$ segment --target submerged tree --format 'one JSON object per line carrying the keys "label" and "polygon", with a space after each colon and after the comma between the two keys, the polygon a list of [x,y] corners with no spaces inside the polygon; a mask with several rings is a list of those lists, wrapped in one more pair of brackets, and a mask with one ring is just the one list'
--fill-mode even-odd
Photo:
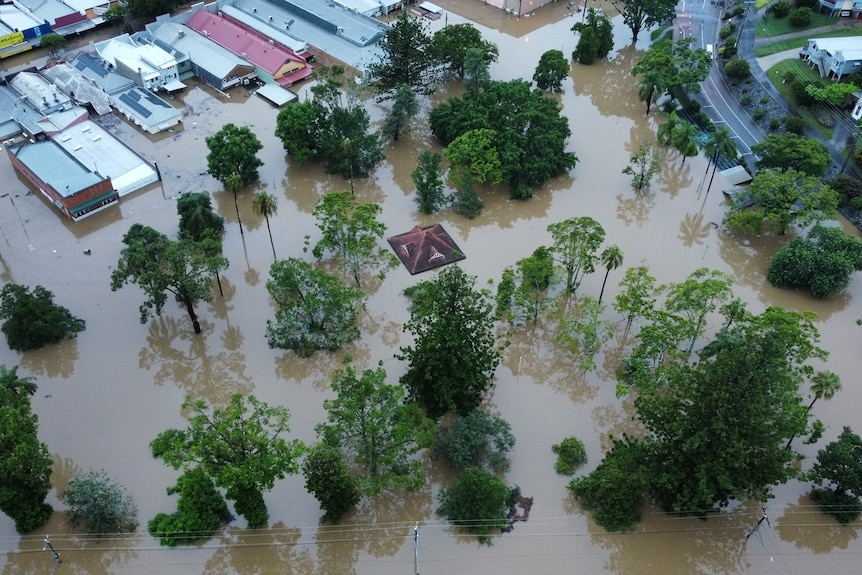
{"label": "submerged tree", "polygon": [[200,250],[195,242],[173,242],[157,230],[135,223],[124,236],[123,242],[126,246],[121,252],[121,256],[111,276],[111,288],[114,292],[129,283],[138,285],[147,297],[140,307],[140,319],[143,324],[153,315],[160,315],[170,293],[186,308],[196,333],[200,335],[201,329],[194,307],[196,300],[212,301],[212,283],[211,276],[228,267],[228,260],[219,254],[213,254],[206,250]]}
{"label": "submerged tree", "polygon": [[812,469],[805,476],[817,485],[811,492],[812,498],[821,508],[823,512],[835,516],[843,525],[856,520],[862,515],[862,504],[859,499],[862,494],[862,438],[845,425],[839,438],[818,451],[817,459]]}
{"label": "submerged tree", "polygon": [[222,524],[232,519],[224,499],[209,476],[198,466],[184,473],[178,478],[176,484],[167,489],[167,495],[178,494],[177,511],[171,514],[159,513],[148,522],[147,530],[154,537],[159,538],[160,544],[171,547],[184,544],[191,544],[211,537]]}
{"label": "submerged tree", "polygon": [[350,469],[344,456],[338,449],[323,442],[320,442],[311,447],[303,462],[302,467],[306,489],[319,501],[321,509],[325,512],[323,517],[324,521],[337,522],[341,516],[356,505],[361,500],[362,495],[357,484],[357,479],[350,473]]}
{"label": "submerged tree", "polygon": [[436,457],[444,457],[452,467],[462,469],[474,466],[485,467],[495,472],[507,471],[509,467],[508,452],[514,447],[515,441],[510,424],[503,419],[492,415],[481,409],[475,409],[465,416],[456,416],[451,422],[439,424],[436,431],[432,455]]}
{"label": "submerged tree", "polygon": [[276,215],[278,208],[278,202],[276,196],[267,192],[266,190],[260,190],[255,196],[253,200],[252,206],[254,210],[258,215],[262,215],[265,219],[273,253],[274,260],[277,259],[276,253],[272,236],[269,218]]}
{"label": "submerged tree", "polygon": [[138,525],[137,514],[137,507],[130,493],[121,485],[110,478],[104,470],[97,471],[92,470],[73,476],[61,498],[69,507],[69,522],[74,527],[81,526],[88,534],[104,535],[126,533],[134,531]]}
{"label": "submerged tree", "polygon": [[179,218],[179,237],[184,240],[200,241],[206,237],[208,231],[212,237],[220,238],[224,230],[224,218],[213,210],[211,199],[209,194],[205,192],[192,192],[180,195],[177,201],[177,210]]}
{"label": "submerged tree", "polygon": [[595,271],[595,265],[598,261],[597,252],[605,237],[605,232],[602,226],[591,217],[584,216],[569,219],[548,225],[548,229],[554,241],[550,250],[556,262],[564,269],[565,275],[566,291],[572,294],[576,291],[585,275]]}
{"label": "submerged tree", "polygon": [[17,366],[10,369],[0,365],[0,510],[14,521],[16,530],[20,533],[26,533],[45,525],[54,510],[45,500],[51,488],[52,459],[45,444],[38,440],[38,416],[32,412],[30,397],[36,392],[36,385],[30,378],[17,376]]}
{"label": "submerged tree", "polygon": [[554,278],[554,261],[548,248],[540,245],[530,257],[519,260],[514,267],[506,268],[498,285],[496,300],[497,304],[497,318],[508,314],[511,321],[516,322],[536,322],[543,311],[547,309],[551,302],[548,296],[548,291],[552,286]]}
{"label": "submerged tree", "polygon": [[382,209],[378,203],[358,203],[353,195],[346,191],[327,193],[315,206],[313,214],[317,220],[317,225],[323,236],[314,246],[312,250],[313,255],[320,260],[327,251],[333,254],[338,265],[347,270],[355,282],[360,288],[363,273],[376,269],[378,277],[383,278],[389,270],[398,265],[398,260],[391,252],[378,244],[385,234],[386,226],[377,219]]}
{"label": "submerged tree", "polygon": [[362,292],[356,288],[343,285],[337,278],[299,259],[289,258],[273,263],[270,273],[271,278],[267,283],[267,289],[278,307],[274,320],[267,320],[266,336],[269,346],[293,350],[301,357],[308,357],[318,350],[335,350],[359,337],[359,331],[356,324],[358,307],[363,297]]}
{"label": "submerged tree", "polygon": [[632,185],[638,191],[649,188],[652,180],[655,176],[661,172],[661,159],[655,152],[653,146],[645,142],[639,146],[637,151],[630,157],[630,162],[621,172],[632,177]]}
{"label": "submerged tree", "polygon": [[384,136],[396,142],[400,136],[410,133],[410,121],[415,116],[419,109],[419,105],[415,93],[411,87],[407,85],[402,85],[396,91],[391,110],[385,119],[381,131]]}
{"label": "submerged tree", "polygon": [[431,37],[424,19],[411,17],[407,10],[402,10],[387,34],[387,42],[380,42],[381,55],[378,61],[372,63],[369,68],[372,77],[376,78],[375,85],[382,98],[392,98],[400,86],[406,85],[419,94],[428,94],[439,81],[439,73]]}
{"label": "submerged tree", "polygon": [[532,79],[540,90],[544,90],[556,92],[560,91],[563,79],[567,76],[570,69],[570,65],[561,51],[555,49],[544,52],[540,58],[536,68]]}
{"label": "submerged tree", "polygon": [[236,512],[246,518],[251,529],[265,525],[268,515],[262,492],[272,489],[275,480],[299,472],[298,460],[306,448],[300,440],[288,440],[283,437],[289,430],[288,422],[290,415],[285,407],[272,407],[252,396],[246,397],[236,394],[231,397],[229,405],[222,409],[213,409],[203,401],[187,399],[181,407],[191,412],[187,429],[169,429],[159,434],[151,443],[153,455],[164,459],[165,463],[176,469],[190,470],[198,466],[209,475],[217,486],[225,489],[227,498],[233,501]]}
{"label": "submerged tree", "polygon": [[398,358],[408,362],[407,370],[400,382],[408,388],[409,396],[425,408],[429,416],[436,418],[450,410],[464,416],[480,404],[491,383],[500,358],[493,330],[493,311],[487,294],[475,288],[476,278],[468,275],[456,266],[448,266],[433,280],[422,282],[411,288],[408,293],[412,298],[410,305],[410,317],[403,329],[414,336],[414,344],[401,348]]}
{"label": "submerged tree", "polygon": [[441,154],[424,149],[419,155],[417,167],[411,174],[416,190],[416,199],[421,213],[432,214],[439,210],[446,202],[440,164],[442,159]]}
{"label": "submerged tree", "polygon": [[227,123],[212,136],[206,137],[206,143],[209,150],[207,157],[208,172],[216,179],[225,184],[230,176],[238,174],[243,187],[259,178],[258,169],[263,163],[256,155],[262,148],[262,144],[248,126],[238,127],[231,123]]}
{"label": "submerged tree", "polygon": [[47,344],[53,344],[84,330],[87,322],[72,315],[68,309],[53,302],[53,293],[42,286],[38,286],[31,292],[28,287],[13,283],[7,283],[0,292],[0,317],[3,321],[2,330],[11,349],[19,351],[38,349]]}
{"label": "submerged tree", "polygon": [[448,67],[457,77],[466,79],[466,74],[468,55],[473,50],[487,66],[497,61],[499,53],[496,45],[483,39],[479,30],[470,23],[460,23],[447,25],[434,33],[431,44],[432,54],[434,61]]}
{"label": "submerged tree", "polygon": [[457,477],[448,489],[442,488],[438,496],[439,502],[438,514],[444,516],[455,525],[477,535],[480,542],[486,544],[491,542],[489,535],[492,531],[502,529],[508,524],[508,512],[510,507],[513,491],[502,479],[480,467],[473,466],[468,468]]}
{"label": "submerged tree", "polygon": [[402,488],[417,489],[425,482],[424,465],[413,456],[428,443],[428,422],[415,404],[405,402],[406,392],[402,386],[386,384],[386,371],[381,366],[374,370],[368,369],[359,374],[350,365],[333,375],[332,388],[337,397],[323,402],[327,413],[327,423],[318,426],[317,431],[325,443],[340,450],[360,473],[356,479],[361,493],[370,496]]}

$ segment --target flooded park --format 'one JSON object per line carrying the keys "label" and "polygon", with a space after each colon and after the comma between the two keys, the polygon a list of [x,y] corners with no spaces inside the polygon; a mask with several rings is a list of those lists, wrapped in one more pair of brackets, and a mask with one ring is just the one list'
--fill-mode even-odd
{"label": "flooded park", "polygon": [[[186,396],[221,406],[236,392],[290,409],[291,437],[313,444],[332,376],[348,353],[358,368],[374,367],[380,360],[393,384],[407,367],[392,356],[409,341],[401,327],[408,317],[404,288],[433,277],[433,271],[413,276],[400,266],[374,287],[359,321],[362,337],[339,353],[318,352],[308,359],[266,346],[265,325],[276,313],[265,286],[273,259],[266,222],[252,211],[252,194],[265,187],[278,197],[278,210],[271,222],[277,257],[311,258],[303,252],[305,237],[319,235],[311,210],[325,193],[350,187],[342,177],[325,174],[320,164],[292,165],[274,132],[277,110],[242,87],[226,97],[192,82],[173,102],[187,113],[177,130],[151,137],[119,118],[102,125],[159,169],[163,180],[80,222],[72,222],[27,187],[13,170],[4,151],[0,160],[0,219],[0,280],[53,290],[57,302],[88,323],[76,339],[22,354],[0,345],[0,363],[38,382],[33,408],[54,463],[49,501],[56,510],[46,527],[19,537],[11,520],[0,516],[0,564],[3,574],[197,574],[396,575],[416,572],[413,528],[419,526],[418,568],[422,574],[493,573],[498,575],[575,573],[633,575],[858,573],[862,550],[858,523],[843,526],[818,510],[808,497],[809,483],[795,481],[776,487],[766,507],[771,523],[746,540],[746,532],[762,517],[759,503],[751,502],[702,520],[668,515],[649,506],[633,533],[606,533],[566,492],[567,477],[555,474],[551,445],[570,435],[584,440],[590,458],[582,473],[597,466],[612,437],[638,430],[631,398],[616,398],[615,372],[626,350],[623,318],[609,306],[605,316],[617,324],[617,333],[597,357],[598,369],[584,373],[544,323],[514,331],[486,407],[510,423],[517,440],[505,480],[535,499],[529,519],[484,547],[436,515],[436,493],[453,477],[444,462],[427,459],[428,481],[423,489],[365,500],[336,525],[321,524],[318,502],[306,491],[301,475],[288,476],[265,495],[271,521],[262,529],[248,530],[240,518],[198,545],[167,549],[146,532],[146,522],[158,512],[173,512],[176,500],[164,491],[180,474],[150,455],[149,442],[162,430],[185,426],[180,406]],[[386,159],[369,179],[354,182],[360,201],[381,203],[388,236],[440,222],[467,255],[458,265],[492,290],[504,269],[551,241],[547,225],[572,217],[591,216],[606,229],[606,245],[617,244],[624,252],[624,265],[610,274],[604,301],[612,301],[626,267],[646,265],[659,282],[680,282],[701,266],[723,271],[734,278],[733,291],[756,313],[770,306],[816,312],[822,347],[830,352],[828,368],[840,376],[844,387],[829,401],[817,402],[814,415],[827,425],[820,443],[796,447],[810,460],[847,425],[862,432],[860,370],[862,276],[856,275],[845,293],[825,301],[771,287],[765,279],[768,258],[790,238],[733,236],[722,229],[724,183],[718,176],[708,192],[703,184],[707,163],[703,155],[686,160],[668,151],[659,180],[648,190],[636,193],[623,169],[640,143],[654,142],[660,111],[645,113],[630,69],[648,46],[648,32],[633,46],[619,15],[614,18],[616,48],[609,59],[586,67],[575,63],[557,98],[573,132],[568,147],[580,158],[574,170],[550,182],[527,201],[510,201],[506,189],[482,189],[485,210],[472,221],[446,210],[429,217],[418,213],[411,176],[421,150],[439,148],[425,122],[431,106],[461,89],[450,85],[425,99],[411,134],[386,147]],[[132,286],[112,293],[109,280],[128,227],[139,222],[174,237],[177,231],[176,198],[188,191],[210,191],[217,211],[226,218],[224,253],[231,265],[221,276],[224,295],[197,306],[203,333],[195,336],[184,308],[170,303],[159,318],[139,324],[140,291]],[[494,79],[531,78],[541,53],[557,48],[569,57],[577,41],[570,28],[580,17],[558,1],[521,20],[481,2],[441,1],[447,16],[430,27],[472,21],[501,52],[490,73]],[[95,539],[69,530],[59,497],[72,475],[100,468],[134,495],[141,524],[130,537]],[[232,195],[206,173],[206,138],[227,123],[250,126],[262,143],[260,181],[239,193],[241,235]],[[598,296],[604,269],[587,276],[578,292]],[[381,122],[389,105],[368,101],[373,121]],[[43,545],[46,534],[63,559],[58,565]],[[616,16],[610,3],[596,4]],[[308,84],[296,89],[305,100]]]}

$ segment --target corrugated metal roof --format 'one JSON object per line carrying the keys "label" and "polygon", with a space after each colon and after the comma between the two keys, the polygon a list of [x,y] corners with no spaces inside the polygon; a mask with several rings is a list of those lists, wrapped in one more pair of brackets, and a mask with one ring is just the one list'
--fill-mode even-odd
{"label": "corrugated metal roof", "polygon": [[106,179],[90,170],[65,151],[62,147],[52,140],[25,145],[13,151],[17,158],[41,180],[49,185],[62,196],[69,197]]}
{"label": "corrugated metal roof", "polygon": [[170,21],[152,24],[148,28],[154,40],[159,40],[188,55],[195,64],[220,78],[226,78],[235,67],[242,65],[248,66],[246,61],[214,43],[186,26]]}

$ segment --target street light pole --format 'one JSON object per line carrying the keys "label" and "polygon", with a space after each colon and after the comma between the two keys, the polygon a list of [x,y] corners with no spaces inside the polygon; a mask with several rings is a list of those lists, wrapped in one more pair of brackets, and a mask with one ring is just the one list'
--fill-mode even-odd
{"label": "street light pole", "polygon": [[417,521],[414,528],[414,559],[415,575],[420,575],[418,559],[419,542],[418,523]]}

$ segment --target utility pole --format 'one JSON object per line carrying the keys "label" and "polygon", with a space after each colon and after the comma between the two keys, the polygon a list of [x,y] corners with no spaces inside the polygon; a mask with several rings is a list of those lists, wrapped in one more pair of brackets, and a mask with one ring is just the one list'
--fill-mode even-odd
{"label": "utility pole", "polygon": [[414,559],[415,575],[420,575],[418,554],[419,548],[419,542],[418,521],[414,528]]}
{"label": "utility pole", "polygon": [[60,555],[53,547],[51,543],[48,535],[45,535],[43,550],[50,550],[54,557],[56,563],[60,563],[61,561]]}

